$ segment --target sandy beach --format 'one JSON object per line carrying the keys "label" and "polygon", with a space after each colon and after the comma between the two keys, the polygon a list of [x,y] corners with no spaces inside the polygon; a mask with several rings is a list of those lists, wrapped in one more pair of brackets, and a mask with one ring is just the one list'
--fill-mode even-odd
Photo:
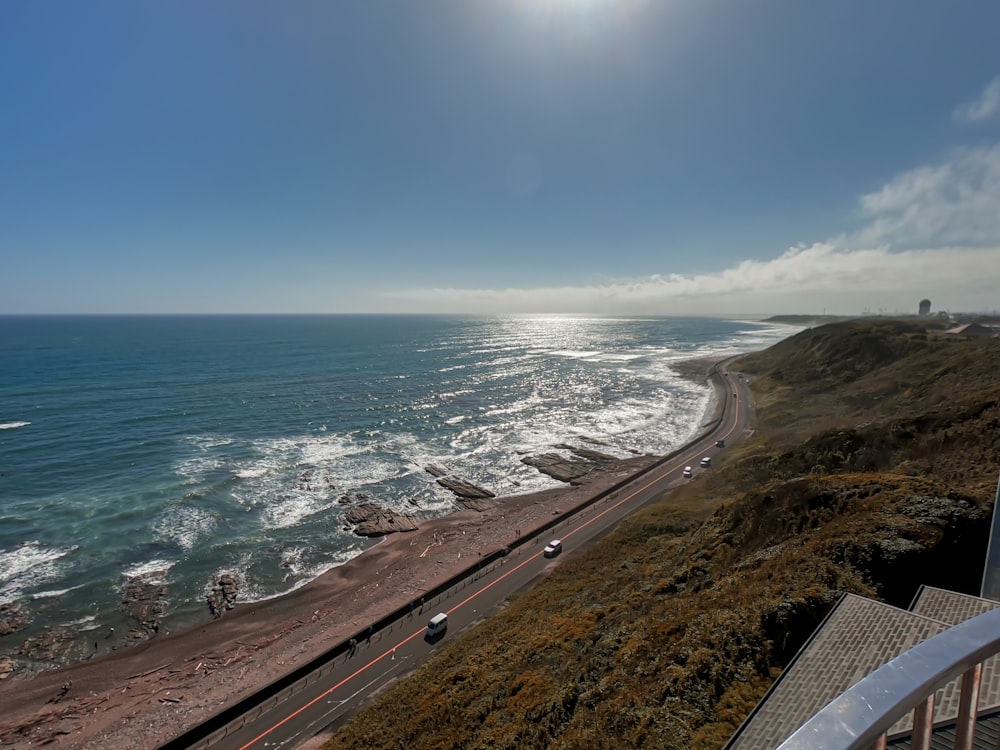
{"label": "sandy beach", "polygon": [[440,583],[468,568],[471,560],[503,548],[520,536],[526,537],[552,520],[554,514],[566,512],[658,459],[644,456],[623,460],[614,470],[593,473],[581,484],[499,499],[493,508],[481,512],[465,510],[421,523],[416,531],[389,535],[360,555],[289,594],[269,600],[239,605],[221,618],[186,630],[159,635],[141,644],[28,679],[12,677],[0,684],[0,747],[27,748],[46,743],[63,748],[155,747],[308,661],[370,624],[417,599]]}

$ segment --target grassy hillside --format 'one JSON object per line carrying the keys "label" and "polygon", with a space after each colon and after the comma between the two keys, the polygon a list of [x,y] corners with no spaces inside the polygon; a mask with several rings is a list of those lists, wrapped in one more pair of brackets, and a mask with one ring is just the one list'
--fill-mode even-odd
{"label": "grassy hillside", "polygon": [[719,748],[843,591],[851,591],[905,606],[921,582],[976,593],[981,577],[1000,447],[1000,340],[954,340],[929,333],[915,323],[852,321],[807,330],[739,363],[751,379],[761,406],[755,439],[727,451],[715,469],[635,515],[593,549],[567,557],[546,581],[441,652],[411,678],[396,684],[337,732],[326,748],[587,748],[594,747]]}

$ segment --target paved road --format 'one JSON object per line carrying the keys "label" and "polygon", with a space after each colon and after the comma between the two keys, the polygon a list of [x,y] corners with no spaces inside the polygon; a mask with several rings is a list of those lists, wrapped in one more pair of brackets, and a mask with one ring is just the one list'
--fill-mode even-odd
{"label": "paved road", "polygon": [[[696,440],[649,472],[581,512],[568,516],[549,535],[521,545],[507,557],[428,603],[424,607],[357,645],[356,653],[339,657],[296,685],[230,724],[221,738],[218,734],[193,746],[235,750],[295,747],[332,723],[343,719],[374,693],[414,669],[439,648],[445,648],[454,637],[497,610],[514,593],[526,589],[573,551],[585,547],[613,528],[622,518],[685,480],[680,474],[684,465],[694,466],[695,478],[700,471],[699,460],[705,456],[714,457],[727,449],[715,444],[720,439],[727,445],[747,435],[752,414],[746,378],[722,369],[711,379],[723,408]],[[437,612],[446,612],[449,620],[448,632],[435,643],[424,638],[426,621]],[[564,551],[555,559],[545,558],[541,552],[546,542],[555,537],[562,539]]]}

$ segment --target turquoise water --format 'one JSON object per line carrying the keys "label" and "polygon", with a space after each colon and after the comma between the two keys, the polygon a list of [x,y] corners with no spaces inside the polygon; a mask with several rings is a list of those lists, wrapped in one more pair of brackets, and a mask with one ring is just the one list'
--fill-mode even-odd
{"label": "turquoise water", "polygon": [[499,494],[522,493],[558,484],[519,461],[522,454],[585,438],[602,441],[613,454],[666,453],[694,432],[711,399],[708,387],[679,378],[671,365],[681,359],[759,349],[787,335],[788,329],[750,322],[715,319],[648,318],[387,316],[0,317],[0,603],[21,601],[34,620],[16,639],[55,626],[69,626],[88,641],[90,632],[122,623],[119,601],[126,576],[159,570],[171,593],[167,627],[207,617],[205,589],[222,571],[239,576],[243,601],[285,593],[360,552],[364,543],[344,529],[338,499],[348,493],[365,492],[384,505],[433,517],[454,510],[453,498],[423,468],[432,461]]}

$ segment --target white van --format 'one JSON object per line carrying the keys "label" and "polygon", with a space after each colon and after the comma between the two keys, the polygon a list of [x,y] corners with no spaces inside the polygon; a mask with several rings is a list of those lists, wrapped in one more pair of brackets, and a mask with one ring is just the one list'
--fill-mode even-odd
{"label": "white van", "polygon": [[444,613],[439,613],[429,620],[426,631],[426,636],[429,638],[434,638],[442,634],[447,628],[447,615]]}

